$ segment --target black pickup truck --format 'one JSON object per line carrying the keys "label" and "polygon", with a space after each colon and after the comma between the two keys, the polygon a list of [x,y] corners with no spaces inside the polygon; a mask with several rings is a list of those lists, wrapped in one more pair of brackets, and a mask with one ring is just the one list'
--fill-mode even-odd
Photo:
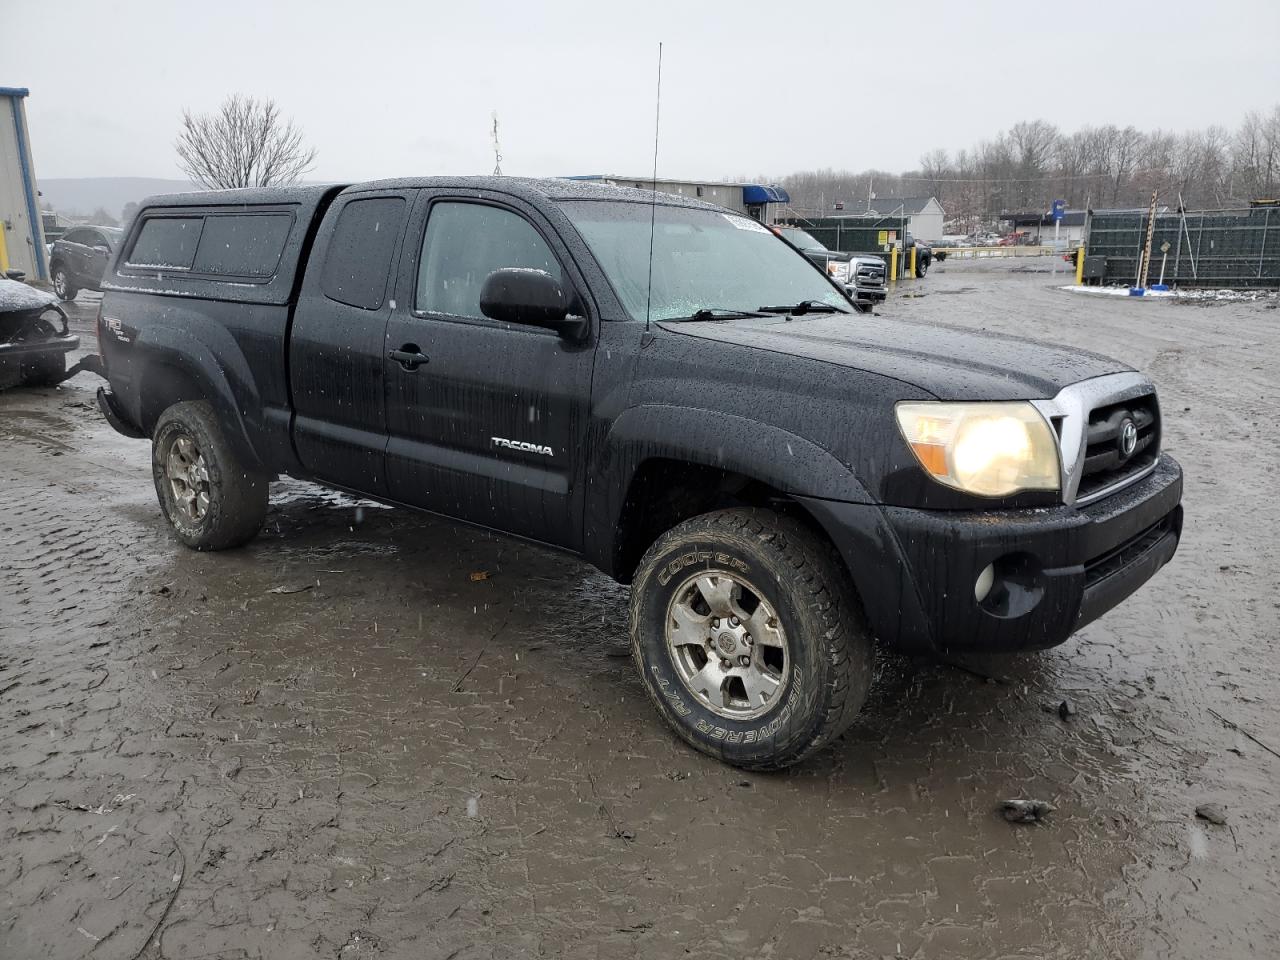
{"label": "black pickup truck", "polygon": [[158,501],[179,541],[197,549],[227,549],[253,537],[265,518],[269,480],[282,473],[566,549],[632,588],[628,623],[636,667],[655,706],[680,737],[698,749],[745,768],[779,768],[803,759],[840,735],[866,700],[876,637],[909,652],[1026,650],[1054,646],[1134,592],[1174,555],[1182,525],[1180,466],[1162,451],[1157,393],[1145,377],[1108,358],[1022,340],[854,313],[844,290],[759,223],[692,200],[567,180],[429,178],[162,197],[144,204],[106,275],[98,333],[109,386],[98,393],[101,410],[121,433],[150,440]]}

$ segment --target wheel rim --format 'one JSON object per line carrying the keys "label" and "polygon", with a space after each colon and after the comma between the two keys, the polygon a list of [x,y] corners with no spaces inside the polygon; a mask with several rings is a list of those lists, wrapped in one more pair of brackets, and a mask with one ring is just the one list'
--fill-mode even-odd
{"label": "wheel rim", "polygon": [[61,269],[55,274],[54,283],[55,291],[60,297],[65,295],[67,287],[65,274]]}
{"label": "wheel rim", "polygon": [[665,624],[665,638],[673,666],[687,690],[705,707],[725,719],[748,720],[765,714],[779,702],[789,682],[789,650],[787,637],[775,610],[761,592],[743,578],[726,570],[702,570],[684,580],[674,593],[668,608]]}
{"label": "wheel rim", "polygon": [[210,500],[209,476],[206,463],[202,453],[189,435],[179,434],[172,442],[164,462],[164,474],[171,491],[175,507],[183,520],[191,524],[200,523],[208,512]]}

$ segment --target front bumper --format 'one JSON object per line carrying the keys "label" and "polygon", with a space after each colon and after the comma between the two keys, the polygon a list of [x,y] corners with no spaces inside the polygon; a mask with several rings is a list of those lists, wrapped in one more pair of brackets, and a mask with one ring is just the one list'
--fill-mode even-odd
{"label": "front bumper", "polygon": [[[1136,484],[1089,506],[978,512],[927,510],[804,500],[843,553],[875,634],[908,652],[1029,650],[1054,646],[1128,597],[1170,560],[1177,548],[1182,528],[1182,470],[1174,459],[1163,455],[1154,472]],[[995,565],[995,585],[981,602],[975,597],[975,585],[987,565]]]}
{"label": "front bumper", "polygon": [[887,288],[883,286],[875,286],[847,284],[846,291],[852,298],[866,300],[877,303],[887,300]]}
{"label": "front bumper", "polygon": [[40,340],[29,340],[0,343],[0,361],[11,359],[27,358],[34,354],[51,353],[65,353],[78,349],[80,344],[79,337],[75,335],[64,335]]}

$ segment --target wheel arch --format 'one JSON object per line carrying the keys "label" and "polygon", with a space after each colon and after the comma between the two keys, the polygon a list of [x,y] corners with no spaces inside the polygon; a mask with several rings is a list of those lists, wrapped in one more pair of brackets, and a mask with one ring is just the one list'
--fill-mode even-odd
{"label": "wheel arch", "polygon": [[206,346],[195,341],[178,349],[172,344],[148,343],[133,359],[135,369],[142,368],[137,377],[138,424],[144,433],[150,437],[163,411],[179,402],[204,400],[210,403],[235,453],[248,465],[261,468],[265,462],[251,439],[251,428],[241,410],[256,410],[256,390],[248,402],[240,403],[222,364],[218,364]]}
{"label": "wheel arch", "polygon": [[848,466],[826,450],[780,427],[718,412],[675,406],[647,405],[626,410],[613,424],[590,475],[608,479],[601,485],[607,493],[589,501],[584,554],[620,582],[629,582],[644,552],[664,531],[692,516],[726,506],[757,506],[794,515],[828,541],[829,534],[798,498],[812,497],[868,503],[867,493]]}

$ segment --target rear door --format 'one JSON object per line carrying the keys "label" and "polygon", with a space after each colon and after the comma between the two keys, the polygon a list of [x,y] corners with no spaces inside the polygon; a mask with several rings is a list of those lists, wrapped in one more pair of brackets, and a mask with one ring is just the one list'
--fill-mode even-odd
{"label": "rear door", "polygon": [[74,228],[66,233],[62,239],[61,254],[73,284],[78,287],[85,285],[88,271],[88,248],[87,243],[90,232],[87,228]]}
{"label": "rear door", "polygon": [[291,399],[294,410],[293,437],[295,450],[302,465],[318,479],[379,497],[388,495],[383,462],[387,437],[384,392],[386,361],[385,337],[388,318],[396,307],[392,280],[416,190],[390,190],[341,194],[325,218],[315,242],[291,328],[288,361]]}
{"label": "rear door", "polygon": [[480,288],[492,270],[507,267],[547,270],[577,292],[583,311],[593,311],[583,280],[554,230],[533,207],[513,197],[487,192],[462,196],[443,191],[423,192],[406,240],[396,307],[387,326],[387,348],[418,361],[387,360],[385,378],[388,428],[387,473],[393,499],[487,526],[567,547],[580,546],[583,456],[597,322],[586,344],[572,344],[552,331],[490,320],[479,309]]}
{"label": "rear door", "polygon": [[101,288],[102,279],[107,267],[110,255],[110,248],[107,237],[100,231],[94,230],[89,232],[86,250],[86,260],[84,280],[87,285],[96,290]]}

